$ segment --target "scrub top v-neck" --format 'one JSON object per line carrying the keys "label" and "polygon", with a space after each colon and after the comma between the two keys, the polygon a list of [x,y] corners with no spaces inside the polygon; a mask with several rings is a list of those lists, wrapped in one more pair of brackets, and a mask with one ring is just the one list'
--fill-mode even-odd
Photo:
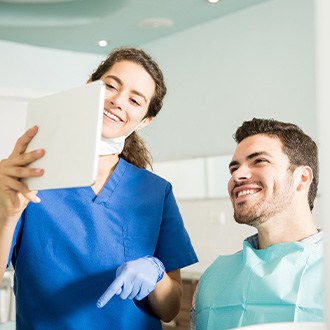
{"label": "scrub top v-neck", "polygon": [[93,187],[85,187],[86,189],[86,195],[90,194],[90,198],[91,198],[93,202],[99,204],[112,198],[111,197],[111,196],[115,190],[123,176],[127,167],[128,163],[123,160],[120,157],[119,160],[112,174],[108,179],[98,194],[91,188]]}

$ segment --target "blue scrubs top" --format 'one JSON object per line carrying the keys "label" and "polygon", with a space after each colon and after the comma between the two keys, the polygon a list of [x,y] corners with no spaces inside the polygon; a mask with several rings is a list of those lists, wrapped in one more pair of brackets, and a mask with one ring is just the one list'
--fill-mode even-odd
{"label": "blue scrubs top", "polygon": [[116,269],[124,262],[152,254],[163,262],[167,272],[178,269],[198,261],[185,228],[169,183],[151,172],[134,166],[121,158],[112,175],[97,197],[91,187],[39,191],[42,202],[38,204],[29,203],[17,225],[12,246],[11,260],[15,269],[16,320],[18,329],[135,329],[152,330],[161,329],[160,321],[148,309],[147,298],[140,302],[113,297],[104,308],[98,309],[95,303],[114,279]]}

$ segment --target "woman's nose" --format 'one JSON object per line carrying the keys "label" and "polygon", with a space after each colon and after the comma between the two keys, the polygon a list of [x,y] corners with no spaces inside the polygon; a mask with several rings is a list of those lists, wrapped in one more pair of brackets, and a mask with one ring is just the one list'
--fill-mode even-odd
{"label": "woman's nose", "polygon": [[105,99],[105,103],[106,103],[110,104],[113,108],[122,109],[123,99],[122,95],[118,94],[114,94],[106,95]]}

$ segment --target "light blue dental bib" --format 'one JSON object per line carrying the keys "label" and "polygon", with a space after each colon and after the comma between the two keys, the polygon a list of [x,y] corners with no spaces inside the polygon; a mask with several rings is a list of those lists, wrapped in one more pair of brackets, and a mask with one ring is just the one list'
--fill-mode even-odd
{"label": "light blue dental bib", "polygon": [[322,259],[323,253],[322,232],[320,232],[312,242],[308,239],[301,242],[294,242],[277,244],[262,250],[255,249],[248,240],[244,241],[243,250],[233,255],[218,257],[214,263],[204,273],[198,285],[198,290],[196,295],[195,316],[195,322],[196,330],[215,330],[228,329],[255,324],[278,322],[323,322],[323,266]]}

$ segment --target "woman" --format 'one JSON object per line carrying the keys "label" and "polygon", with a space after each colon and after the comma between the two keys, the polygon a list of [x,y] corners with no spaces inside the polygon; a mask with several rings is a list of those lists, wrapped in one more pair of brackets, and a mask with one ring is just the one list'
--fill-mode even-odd
{"label": "woman", "polygon": [[41,150],[25,153],[26,147],[37,133],[38,127],[31,128],[18,140],[11,155],[0,163],[0,271],[4,273],[7,263],[12,262],[15,269],[15,290],[17,309],[16,322],[19,329],[161,329],[160,319],[168,321],[174,318],[180,309],[181,287],[180,269],[197,261],[196,257],[185,229],[169,183],[145,169],[151,163],[148,152],[136,131],[148,125],[160,110],[166,90],[162,74],[157,64],[143,50],[124,48],[113,52],[91,76],[90,81],[102,80],[106,86],[100,155],[97,181],[92,187],[47,190],[37,193],[29,190],[19,179],[43,175],[43,169],[25,167],[44,155],[45,151]]}

